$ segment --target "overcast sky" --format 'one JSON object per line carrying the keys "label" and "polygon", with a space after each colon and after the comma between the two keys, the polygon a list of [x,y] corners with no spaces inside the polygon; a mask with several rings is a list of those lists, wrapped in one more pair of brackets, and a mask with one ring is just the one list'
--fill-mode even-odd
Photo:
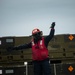
{"label": "overcast sky", "polygon": [[32,31],[34,28],[38,28],[43,31],[44,36],[45,35],[48,35],[49,33],[50,28],[49,30],[49,28],[52,22],[56,22],[55,33],[55,35],[60,34],[75,34],[75,0],[0,0],[0,37],[5,36],[27,36],[31,35]]}

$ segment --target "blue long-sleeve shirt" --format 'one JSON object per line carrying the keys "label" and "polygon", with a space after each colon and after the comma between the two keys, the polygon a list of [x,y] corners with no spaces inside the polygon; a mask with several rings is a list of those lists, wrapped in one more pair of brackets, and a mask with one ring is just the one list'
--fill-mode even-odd
{"label": "blue long-sleeve shirt", "polygon": [[[44,38],[45,46],[48,47],[48,45],[49,41],[53,38],[55,30],[56,29],[51,29],[49,35],[45,36]],[[18,50],[23,49],[32,48],[32,42],[29,42],[29,43],[21,45],[18,46],[13,48],[14,49]]]}

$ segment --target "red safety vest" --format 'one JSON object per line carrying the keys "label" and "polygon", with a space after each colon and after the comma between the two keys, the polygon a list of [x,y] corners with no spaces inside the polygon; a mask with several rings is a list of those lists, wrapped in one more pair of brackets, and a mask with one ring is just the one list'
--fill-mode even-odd
{"label": "red safety vest", "polygon": [[32,41],[32,56],[33,60],[37,60],[38,61],[43,60],[47,58],[48,58],[48,50],[45,45],[44,42],[44,38],[41,39],[43,40],[39,40],[38,43],[35,44],[33,39]]}

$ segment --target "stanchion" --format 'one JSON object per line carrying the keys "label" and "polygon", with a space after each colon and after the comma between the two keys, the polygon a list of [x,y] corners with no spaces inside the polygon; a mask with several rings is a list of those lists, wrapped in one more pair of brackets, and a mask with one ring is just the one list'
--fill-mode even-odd
{"label": "stanchion", "polygon": [[54,75],[56,75],[56,65],[54,63]]}
{"label": "stanchion", "polygon": [[28,75],[28,62],[24,62],[24,64],[26,67],[26,75]]}

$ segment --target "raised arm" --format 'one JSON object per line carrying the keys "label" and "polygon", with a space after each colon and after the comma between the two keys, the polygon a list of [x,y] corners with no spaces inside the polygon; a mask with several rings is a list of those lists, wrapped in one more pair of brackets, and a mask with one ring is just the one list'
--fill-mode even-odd
{"label": "raised arm", "polygon": [[50,28],[51,28],[49,35],[45,37],[45,42],[46,48],[49,42],[54,36],[55,31],[54,26],[55,28],[55,22],[52,23]]}

